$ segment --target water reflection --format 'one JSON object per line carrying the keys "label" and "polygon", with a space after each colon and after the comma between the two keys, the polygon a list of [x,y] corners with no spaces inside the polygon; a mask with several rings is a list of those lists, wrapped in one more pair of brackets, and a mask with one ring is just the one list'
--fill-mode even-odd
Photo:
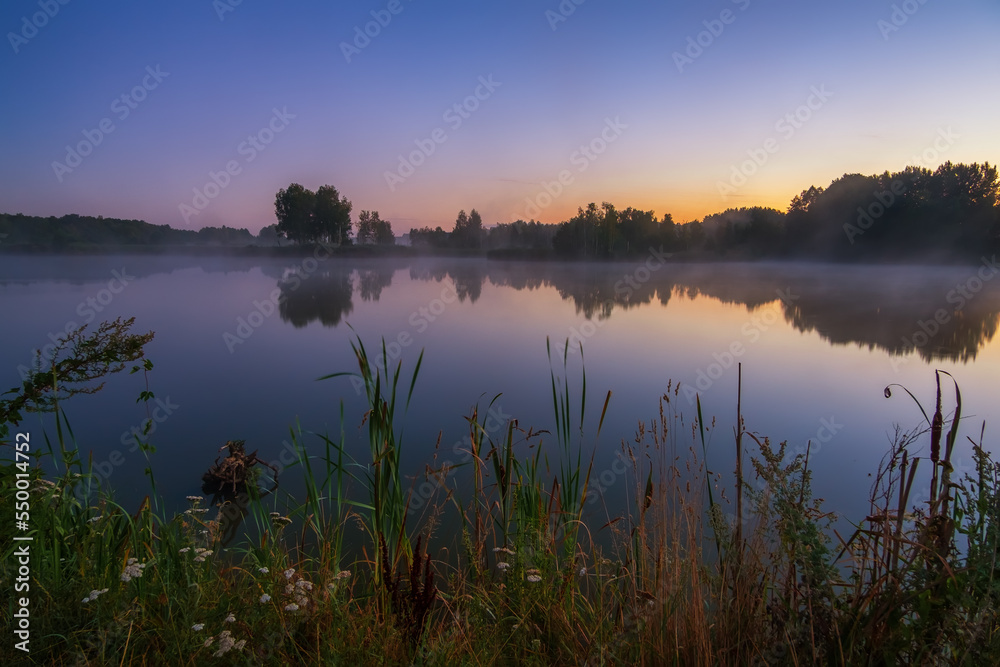
{"label": "water reflection", "polygon": [[[586,318],[608,319],[617,311],[656,304],[667,305],[671,298],[709,297],[753,311],[771,303],[778,305],[786,321],[802,332],[814,331],[832,344],[852,344],[900,355],[916,352],[923,360],[969,361],[997,333],[1000,309],[1000,286],[977,278],[977,267],[869,267],[793,264],[727,264],[673,265],[650,272],[640,264],[551,264],[527,262],[489,262],[473,260],[415,260],[407,267],[410,280],[453,284],[460,302],[476,303],[485,283],[519,290],[554,289],[562,299],[572,302],[578,314]],[[280,311],[282,319],[300,328],[315,320],[334,328],[353,310],[352,298],[355,293],[364,301],[378,301],[384,290],[391,288],[395,265],[356,266],[344,263],[305,276],[301,270],[287,271],[276,283],[284,297]]]}
{"label": "water reflection", "polygon": [[352,298],[355,287],[353,270],[345,268],[333,268],[328,270],[318,271],[308,274],[300,270],[292,270],[277,283],[281,296],[279,303],[279,314],[283,321],[290,323],[297,328],[301,328],[316,320],[325,326],[334,327],[340,324],[344,317],[352,312],[353,308]]}

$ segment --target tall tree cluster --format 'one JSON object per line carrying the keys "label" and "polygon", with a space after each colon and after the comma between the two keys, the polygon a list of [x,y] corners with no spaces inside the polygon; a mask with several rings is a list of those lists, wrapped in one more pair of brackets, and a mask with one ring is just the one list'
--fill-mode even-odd
{"label": "tall tree cluster", "polygon": [[391,223],[380,218],[378,211],[366,211],[360,213],[357,225],[357,244],[393,245],[395,242],[395,237],[391,227]]}
{"label": "tall tree cluster", "polygon": [[296,183],[291,183],[288,188],[279,190],[275,200],[275,211],[278,222],[277,231],[282,235],[299,244],[317,243],[345,244],[350,242],[352,203],[340,195],[336,188],[330,185],[323,185],[315,193]]}

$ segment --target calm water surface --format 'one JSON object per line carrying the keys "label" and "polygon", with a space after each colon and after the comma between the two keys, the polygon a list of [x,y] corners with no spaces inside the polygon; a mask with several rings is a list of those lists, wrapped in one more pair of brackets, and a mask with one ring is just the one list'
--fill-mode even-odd
{"label": "calm water surface", "polygon": [[[1000,354],[995,338],[1000,307],[1000,284],[989,267],[876,267],[776,264],[657,265],[657,261],[604,264],[552,264],[454,260],[324,260],[315,264],[289,260],[179,258],[127,256],[119,257],[0,257],[1,379],[8,388],[19,383],[18,367],[70,323],[135,316],[137,330],[157,332],[147,350],[156,367],[149,375],[150,388],[170,410],[152,435],[157,484],[169,507],[183,507],[185,495],[200,494],[201,476],[227,440],[242,439],[265,460],[279,460],[291,426],[340,437],[340,404],[344,406],[346,438],[359,456],[366,450],[359,427],[365,406],[349,378],[315,381],[320,375],[357,369],[349,343],[357,333],[370,349],[384,336],[392,363],[402,360],[406,376],[423,349],[424,364],[405,425],[405,469],[421,475],[440,437],[441,459],[458,459],[471,407],[496,399],[494,417],[545,430],[554,427],[546,338],[560,348],[567,338],[584,346],[590,416],[582,441],[587,454],[595,445],[595,425],[607,389],[613,392],[603,431],[596,443],[594,476],[611,511],[621,503],[628,485],[614,459],[624,440],[632,442],[639,422],[653,419],[670,380],[682,386],[672,403],[691,423],[694,391],[700,393],[706,418],[716,417],[708,464],[717,471],[732,471],[738,363],[743,363],[743,411],[748,429],[798,449],[813,441],[814,490],[830,509],[852,518],[863,517],[871,476],[888,447],[895,422],[907,428],[920,425],[920,411],[902,391],[886,400],[882,389],[894,382],[910,388],[931,410],[935,368],[953,373],[963,392],[964,435],[977,436],[984,419],[988,444],[998,415],[996,384]],[[145,386],[142,375],[120,374],[99,395],[75,397],[64,405],[81,449],[99,465],[127,508],[148,493],[144,457],[129,446],[129,431],[148,417],[135,398]],[[570,353],[570,382],[577,397],[580,384],[580,354]],[[294,493],[301,475],[296,469],[282,475],[283,488]],[[42,443],[40,419],[31,416],[25,424]],[[956,457],[960,471],[972,463],[967,446]],[[679,437],[684,447],[691,442],[689,430]]]}

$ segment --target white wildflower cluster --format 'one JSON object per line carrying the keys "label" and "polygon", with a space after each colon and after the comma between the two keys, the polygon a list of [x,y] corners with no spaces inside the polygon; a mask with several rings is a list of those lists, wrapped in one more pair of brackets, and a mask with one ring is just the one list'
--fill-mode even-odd
{"label": "white wildflower cluster", "polygon": [[202,508],[194,507],[196,508],[191,508],[184,511],[184,515],[206,514],[209,510],[206,508]]}
{"label": "white wildflower cluster", "polygon": [[136,578],[141,578],[146,566],[152,563],[152,561],[145,563],[139,563],[136,558],[129,558],[122,574],[120,578],[122,582],[128,582]]}
{"label": "white wildflower cluster", "polygon": [[[517,555],[513,549],[506,547],[497,547],[493,548],[493,553],[498,554],[505,554],[511,556]],[[511,563],[504,561],[497,561],[497,567],[502,573],[506,573],[511,567]]]}
{"label": "white wildflower cluster", "polygon": [[289,517],[281,515],[279,512],[271,512],[270,515],[271,521],[278,527],[282,527],[288,525],[292,523],[292,521]]}
{"label": "white wildflower cluster", "polygon": [[194,562],[204,562],[207,557],[211,556],[214,552],[210,550],[202,548],[195,548],[195,553]]}
{"label": "white wildflower cluster", "polygon": [[272,600],[271,596],[265,593],[260,598],[260,603],[262,604],[266,604]]}
{"label": "white wildflower cluster", "polygon": [[541,577],[538,569],[528,569],[526,578],[529,583],[537,583],[541,581]]}
{"label": "white wildflower cluster", "polygon": [[[218,639],[217,649],[213,656],[217,658],[221,657],[233,649],[242,650],[246,644],[246,640],[235,640],[230,630],[223,630],[217,637],[211,636],[204,641],[203,646],[207,648],[213,645]],[[224,622],[229,623],[235,621],[235,617],[231,613]],[[197,624],[191,628],[196,631],[200,631],[204,626],[204,624]]]}
{"label": "white wildflower cluster", "polygon": [[[301,574],[297,574],[293,568],[288,568],[283,574],[288,582],[284,588],[284,595],[288,598],[294,599],[283,607],[287,611],[297,611],[307,606],[310,601],[307,596],[307,592],[312,591],[314,587],[311,582],[303,578]],[[262,596],[261,603],[266,602]],[[268,602],[271,597],[267,597]]]}
{"label": "white wildflower cluster", "polygon": [[87,523],[95,523],[101,519],[103,515],[98,515],[89,519],[88,519]]}
{"label": "white wildflower cluster", "polygon": [[192,626],[192,631],[198,632],[204,629],[204,624],[202,623],[197,623]]}
{"label": "white wildflower cluster", "polygon": [[269,568],[265,567],[261,567],[257,569],[259,573],[264,575],[269,574]]}
{"label": "white wildflower cluster", "polygon": [[86,604],[97,599],[101,595],[108,592],[109,588],[105,588],[100,590],[92,590],[89,595],[82,600],[82,603]]}
{"label": "white wildflower cluster", "polygon": [[194,495],[186,496],[186,500],[196,505],[197,505],[203,500],[203,496]]}

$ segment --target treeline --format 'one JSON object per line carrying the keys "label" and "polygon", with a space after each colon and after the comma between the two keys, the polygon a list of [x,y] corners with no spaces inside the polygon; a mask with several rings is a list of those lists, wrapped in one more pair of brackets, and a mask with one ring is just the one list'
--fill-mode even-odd
{"label": "treeline", "polygon": [[496,249],[542,249],[557,256],[593,259],[620,257],[645,253],[651,247],[694,257],[759,258],[800,258],[845,260],[909,258],[933,255],[943,258],[959,258],[1000,251],[1000,215],[997,168],[988,163],[967,165],[947,162],[934,171],[912,166],[900,172],[875,175],[846,174],[825,188],[813,186],[793,198],[786,211],[762,207],[731,209],[690,222],[675,224],[670,213],[658,218],[655,212],[632,208],[619,209],[609,202],[578,209],[576,216],[557,224],[519,221],[483,229],[474,209],[475,226],[463,226],[461,212],[454,232],[427,228],[410,232],[411,243],[416,247]]}
{"label": "treeline", "polygon": [[78,215],[72,214],[59,217],[42,217],[17,214],[0,214],[0,249],[50,249],[57,250],[123,246],[250,245],[258,242],[271,244],[264,239],[259,239],[244,228],[238,229],[227,227],[207,227],[197,231],[174,229],[167,225],[154,225],[143,221]]}
{"label": "treeline", "polygon": [[841,260],[927,256],[964,257],[1000,251],[1000,217],[998,172],[990,163],[958,164],[948,162],[933,170],[911,166],[900,172],[875,175],[846,174],[825,188],[812,186],[793,198],[786,212],[760,207],[732,209],[684,224],[675,224],[669,214],[658,220],[652,211],[618,210],[609,203],[580,209],[575,217],[558,225],[552,247],[558,254],[598,258],[643,252],[651,245],[668,251],[736,257],[787,257]]}
{"label": "treeline", "polygon": [[[451,231],[427,227],[408,232],[411,245],[416,249],[474,253],[507,250],[516,255],[601,259],[643,254],[651,247],[696,258],[795,258],[841,260],[899,259],[935,256],[944,259],[957,259],[1000,251],[1000,182],[996,168],[988,163],[958,164],[948,162],[933,170],[917,167],[875,175],[845,174],[825,188],[812,186],[793,198],[786,211],[760,207],[733,208],[695,221],[675,223],[671,216],[629,207],[621,209],[608,202],[581,207],[575,216],[556,225],[522,220],[485,227],[477,210],[459,212]],[[264,227],[256,237],[247,230],[226,227],[184,231],[140,221],[72,215],[46,218],[0,213],[0,248],[62,249],[140,245],[281,245],[283,239],[295,244],[330,243],[337,245],[394,245],[395,239],[390,222],[380,218],[378,211],[361,211],[353,239],[352,203],[332,186],[324,185],[314,192],[294,183],[278,192],[275,199],[276,224]]]}

